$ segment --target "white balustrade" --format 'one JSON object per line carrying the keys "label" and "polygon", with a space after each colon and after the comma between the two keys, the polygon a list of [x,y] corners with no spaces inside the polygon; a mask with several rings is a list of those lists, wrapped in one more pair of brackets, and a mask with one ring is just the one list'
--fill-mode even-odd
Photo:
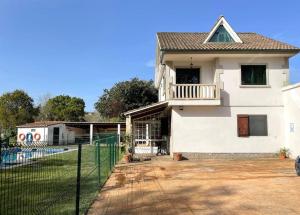
{"label": "white balustrade", "polygon": [[217,91],[218,90],[216,84],[171,84],[171,99],[217,99],[218,94]]}

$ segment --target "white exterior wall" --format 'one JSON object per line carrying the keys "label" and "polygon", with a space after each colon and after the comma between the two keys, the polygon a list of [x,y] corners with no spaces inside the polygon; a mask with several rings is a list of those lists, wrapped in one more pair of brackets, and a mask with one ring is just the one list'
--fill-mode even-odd
{"label": "white exterior wall", "polygon": [[[284,142],[283,121],[283,107],[186,107],[182,110],[175,106],[172,110],[172,148],[173,152],[190,152],[213,153],[275,153],[282,147]],[[266,114],[268,122],[268,136],[260,136],[238,137],[237,130],[237,114]]]}
{"label": "white exterior wall", "polygon": [[[281,90],[284,85],[286,81],[286,74],[284,74],[285,58],[274,57],[272,58],[260,58],[220,58],[219,63],[223,68],[223,72],[220,76],[221,81],[223,82],[224,90],[221,95],[223,99],[223,105],[226,106],[267,106],[265,107],[283,106],[283,99]],[[247,87],[241,86],[241,64],[266,64],[267,68],[267,81],[268,86],[258,87]]]}
{"label": "white exterior wall", "polygon": [[284,97],[284,102],[285,106],[284,110],[285,122],[284,120],[285,136],[285,145],[291,152],[291,156],[292,158],[296,158],[300,153],[300,84],[297,85],[297,86],[286,89],[283,90]]}
{"label": "white exterior wall", "polygon": [[[278,152],[280,148],[284,146],[285,142],[284,133],[284,117],[283,112],[284,108],[282,92],[281,90],[286,82],[287,73],[286,66],[286,58],[282,57],[263,57],[251,58],[242,57],[238,58],[218,58],[218,67],[222,67],[220,78],[223,88],[221,95],[222,102],[221,106],[210,107],[200,106],[184,106],[184,110],[180,110],[177,106],[172,107],[171,150],[171,152],[190,152],[213,153],[273,153]],[[268,125],[268,136],[262,136],[238,137],[237,130],[237,114],[262,114],[267,115]],[[267,68],[267,79],[268,85],[261,87],[245,87],[241,86],[241,64],[266,64]],[[213,83],[215,73],[214,68],[214,62],[201,65],[201,83]],[[176,65],[180,65],[180,63],[172,62]]]}
{"label": "white exterior wall", "polygon": [[[36,133],[38,133],[42,136],[41,137],[39,141],[47,141],[48,139],[48,129],[47,127],[43,128],[45,127],[40,127],[36,128],[20,128],[16,129],[18,130],[17,134],[18,132],[17,140],[18,142],[22,142],[22,141],[19,137],[20,134],[24,134],[26,136],[27,133],[32,133],[33,137]],[[38,141],[34,139],[33,139],[33,141]]]}
{"label": "white exterior wall", "polygon": [[58,127],[59,129],[59,145],[61,145],[67,142],[68,138],[68,131],[66,130],[66,126],[63,124],[59,124],[55,125],[52,125],[48,127],[48,135],[49,133],[48,138],[49,144],[53,144],[53,131],[55,127]]}
{"label": "white exterior wall", "polygon": [[[34,137],[35,133],[39,133],[41,135],[41,139],[39,141],[48,141],[48,144],[51,145],[53,144],[53,131],[54,127],[58,127],[59,129],[59,145],[65,144],[68,143],[74,143],[75,141],[75,135],[74,131],[69,131],[64,124],[59,124],[55,125],[52,125],[47,127],[29,128],[18,128],[18,135],[17,140],[18,142],[22,142],[19,137],[20,134],[24,134],[26,136],[27,133],[31,132]],[[33,139],[33,141],[37,141],[38,140]]]}

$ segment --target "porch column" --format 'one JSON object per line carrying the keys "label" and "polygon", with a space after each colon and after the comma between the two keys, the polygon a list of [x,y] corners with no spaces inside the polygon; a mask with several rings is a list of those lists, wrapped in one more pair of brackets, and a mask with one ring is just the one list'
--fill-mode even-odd
{"label": "porch column", "polygon": [[117,126],[118,142],[119,144],[120,142],[121,128],[120,124],[119,123]]}
{"label": "porch column", "polygon": [[149,125],[147,122],[146,127],[146,144],[148,147],[149,141]]}
{"label": "porch column", "polygon": [[126,117],[126,133],[127,135],[131,135],[132,133],[132,125],[131,116],[129,115],[127,116]]}
{"label": "porch column", "polygon": [[93,124],[90,124],[90,144],[94,143],[93,142]]}
{"label": "porch column", "polygon": [[165,100],[169,100],[172,99],[172,93],[171,84],[174,84],[171,78],[171,69],[173,66],[173,62],[169,61],[166,61],[165,74],[165,82],[166,86],[164,86],[165,88]]}
{"label": "porch column", "polygon": [[221,99],[220,90],[223,89],[224,89],[223,82],[221,78],[221,74],[222,74],[224,73],[223,68],[223,67],[224,66],[220,65],[220,61],[219,58],[216,58],[215,63],[215,74],[214,81],[216,84],[217,85],[216,90],[216,97],[217,99]]}

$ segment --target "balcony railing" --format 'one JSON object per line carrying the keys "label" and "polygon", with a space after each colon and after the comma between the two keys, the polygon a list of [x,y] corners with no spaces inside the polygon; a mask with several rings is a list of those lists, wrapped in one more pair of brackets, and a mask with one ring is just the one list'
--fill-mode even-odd
{"label": "balcony railing", "polygon": [[220,91],[216,84],[171,84],[170,87],[171,99],[193,99],[210,100],[214,100],[219,98],[219,91]]}

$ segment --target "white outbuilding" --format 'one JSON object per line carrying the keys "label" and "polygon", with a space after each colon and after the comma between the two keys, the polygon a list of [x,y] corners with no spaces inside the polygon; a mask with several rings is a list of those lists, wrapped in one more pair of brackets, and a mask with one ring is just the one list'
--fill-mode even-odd
{"label": "white outbuilding", "polygon": [[38,122],[28,123],[23,125],[17,126],[18,133],[17,136],[17,141],[20,143],[25,142],[23,143],[44,142],[48,145],[61,145],[74,144],[80,142],[88,142],[92,143],[94,136],[104,134],[102,133],[118,134],[120,139],[121,134],[125,132],[125,122],[76,122],[54,121],[42,121]]}
{"label": "white outbuilding", "polygon": [[46,142],[50,144],[51,145],[60,145],[64,143],[65,142],[74,142],[75,140],[75,136],[74,131],[69,131],[63,121],[44,121],[43,122],[39,122],[29,123],[23,125],[17,126],[18,131],[17,140],[19,142]]}

